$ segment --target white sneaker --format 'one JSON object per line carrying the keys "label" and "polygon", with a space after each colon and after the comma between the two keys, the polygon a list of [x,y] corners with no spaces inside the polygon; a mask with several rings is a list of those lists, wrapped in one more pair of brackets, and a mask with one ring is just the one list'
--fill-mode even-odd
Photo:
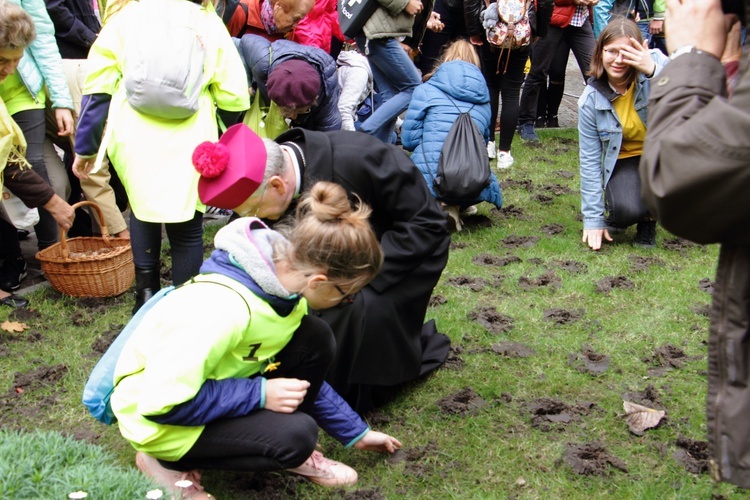
{"label": "white sneaker", "polygon": [[491,159],[495,159],[496,155],[495,141],[489,141],[487,145],[487,147],[488,157]]}
{"label": "white sneaker", "polygon": [[514,159],[511,155],[510,152],[498,151],[497,156],[497,168],[506,169],[510,167],[514,163]]}
{"label": "white sneaker", "polygon": [[204,214],[204,219],[219,219],[229,217],[234,213],[230,210],[224,209],[212,206],[206,206],[206,210]]}
{"label": "white sneaker", "polygon": [[287,469],[288,471],[302,476],[314,483],[323,486],[332,487],[349,486],[355,484],[358,478],[356,471],[350,467],[342,463],[326,458],[318,451],[314,451],[312,455],[300,466],[292,469]]}

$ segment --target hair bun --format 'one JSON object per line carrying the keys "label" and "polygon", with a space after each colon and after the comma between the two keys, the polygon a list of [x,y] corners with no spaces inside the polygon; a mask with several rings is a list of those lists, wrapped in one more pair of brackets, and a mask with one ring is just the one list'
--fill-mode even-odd
{"label": "hair bun", "polygon": [[229,150],[223,143],[206,141],[198,145],[194,151],[192,157],[192,162],[195,168],[203,177],[210,178],[218,177],[227,167],[229,159]]}

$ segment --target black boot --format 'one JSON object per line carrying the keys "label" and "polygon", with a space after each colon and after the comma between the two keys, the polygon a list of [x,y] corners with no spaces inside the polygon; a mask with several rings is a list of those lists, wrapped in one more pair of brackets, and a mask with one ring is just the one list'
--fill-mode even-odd
{"label": "black boot", "polygon": [[135,298],[135,304],[132,313],[135,314],[142,306],[160,290],[160,280],[159,269],[152,270],[148,269],[144,269],[136,267],[135,272],[136,285]]}
{"label": "black boot", "polygon": [[646,249],[650,249],[656,247],[656,221],[650,220],[652,221],[642,221],[637,223],[637,232],[633,244],[638,247]]}

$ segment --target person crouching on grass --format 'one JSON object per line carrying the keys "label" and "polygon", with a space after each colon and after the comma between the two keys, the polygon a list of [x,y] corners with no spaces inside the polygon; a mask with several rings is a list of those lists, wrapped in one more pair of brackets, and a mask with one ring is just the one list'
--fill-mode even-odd
{"label": "person crouching on grass", "polygon": [[[324,486],[354,485],[358,474],[350,467],[324,457],[316,448],[319,426],[345,446],[370,451],[395,452],[402,444],[391,436],[372,430],[324,380],[336,348],[331,328],[319,318],[307,315],[308,306],[321,310],[338,304],[348,295],[357,292],[379,272],[383,259],[381,247],[368,221],[370,208],[361,203],[353,209],[342,186],[320,181],[301,200],[294,219],[279,232],[269,229],[256,217],[239,218],[217,232],[214,251],[194,279],[165,296],[146,315],[122,351],[115,372],[115,388],[110,401],[122,435],[135,447],[137,467],[163,487],[174,490],[174,483],[187,478],[193,484],[186,493],[192,498],[210,498],[200,484],[200,469],[228,469],[255,472],[286,470]],[[225,201],[237,196],[237,185],[253,181],[252,170],[258,168],[261,178],[266,161],[262,140],[242,124],[230,128],[218,144],[202,143],[193,159],[202,175],[199,191],[203,200]]]}

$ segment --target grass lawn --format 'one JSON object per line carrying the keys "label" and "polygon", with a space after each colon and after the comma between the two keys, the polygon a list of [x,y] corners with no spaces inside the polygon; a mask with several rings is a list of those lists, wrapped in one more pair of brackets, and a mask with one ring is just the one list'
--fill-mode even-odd
{"label": "grass lawn", "polygon": [[[746,496],[730,485],[714,485],[706,471],[705,417],[707,314],[718,247],[694,245],[658,229],[656,250],[633,248],[634,227],[596,253],[581,243],[581,231],[576,130],[539,130],[543,145],[535,147],[516,141],[513,151],[516,161],[510,169],[497,172],[503,186],[504,206],[500,211],[481,204],[477,215],[466,218],[464,231],[453,235],[449,262],[436,289],[428,315],[453,341],[453,350],[446,366],[406,390],[394,403],[366,417],[374,428],[393,434],[404,443],[404,449],[392,457],[344,449],[324,435],[320,441],[329,456],[355,466],[361,479],[354,489],[328,491],[286,474],[243,474],[211,471],[204,473],[203,486],[219,498],[526,498],[732,498]],[[0,320],[23,321],[30,328],[16,333],[0,331],[0,429],[55,430],[106,449],[106,464],[119,470],[133,470],[133,451],[116,430],[92,420],[80,403],[81,389],[94,363],[131,314],[132,294],[105,300],[83,300],[64,297],[50,288],[32,294],[33,310],[22,314],[0,309]],[[623,400],[667,412],[658,426],[635,436],[624,419]],[[64,484],[71,492],[84,488],[73,481]],[[64,479],[65,471],[46,471]],[[211,299],[206,298],[206,313],[210,315]],[[209,238],[217,226],[208,226]]]}

